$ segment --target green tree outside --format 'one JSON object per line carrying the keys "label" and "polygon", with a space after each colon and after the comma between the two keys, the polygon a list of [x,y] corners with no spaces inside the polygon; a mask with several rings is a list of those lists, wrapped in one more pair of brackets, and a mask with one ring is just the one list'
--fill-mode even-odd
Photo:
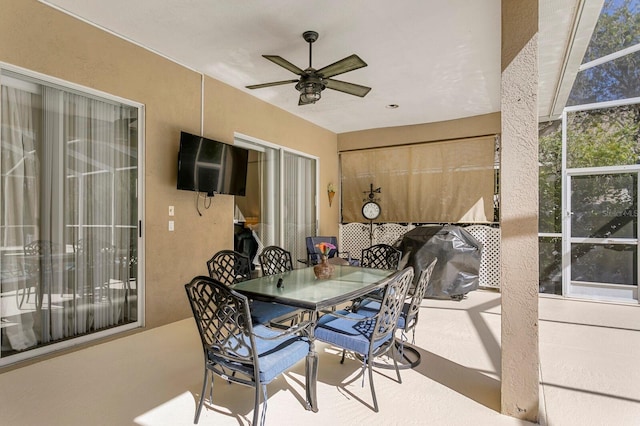
{"label": "green tree outside", "polygon": [[[567,114],[567,168],[601,167],[640,164],[640,104],[635,104],[608,108],[571,112]],[[582,180],[574,188],[573,199],[580,204],[579,215],[572,217],[572,229],[592,233],[584,236],[603,237],[636,231],[637,181],[636,176],[603,175]],[[567,105],[583,105],[640,96],[640,52],[636,52],[583,71],[577,77]],[[561,120],[539,124],[539,198],[539,233],[562,233],[561,203],[562,199],[562,135]],[[585,63],[630,46],[640,43],[640,0],[607,0],[584,59]],[[540,237],[540,284],[542,292],[560,293],[559,276],[561,269],[561,239],[556,237]],[[608,254],[604,249],[601,253],[586,246],[572,252],[573,271],[579,271],[584,275],[597,275],[598,271],[594,269]]]}

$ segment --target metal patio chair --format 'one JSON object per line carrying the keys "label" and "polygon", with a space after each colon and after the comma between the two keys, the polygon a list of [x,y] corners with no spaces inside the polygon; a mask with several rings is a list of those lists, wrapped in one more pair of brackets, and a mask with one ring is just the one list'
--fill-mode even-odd
{"label": "metal patio chair", "polygon": [[[207,261],[207,266],[210,277],[215,279],[228,286],[251,279],[251,265],[248,257],[238,252],[231,250],[221,250],[215,254],[212,258]],[[296,322],[298,314],[298,309],[290,306],[280,304],[254,300],[250,300],[250,307],[251,316],[253,324],[263,324],[267,325],[282,320]]]}
{"label": "metal patio chair", "polygon": [[[435,258],[420,274],[418,281],[413,291],[409,290],[408,295],[398,319],[398,328],[401,332],[397,352],[402,368],[406,368],[413,367],[419,363],[420,355],[414,350],[410,348],[409,352],[413,352],[413,359],[406,355],[404,343],[408,341],[406,333],[412,331],[412,338],[411,343],[415,344],[415,329],[419,319],[420,307],[431,278],[434,269],[438,260]],[[369,296],[360,302],[359,305],[353,307],[353,311],[366,316],[373,315],[380,310],[380,299],[373,296]]]}
{"label": "metal patio chair", "polygon": [[272,245],[264,248],[259,257],[263,275],[273,275],[293,270],[293,266],[291,253],[280,247]]}
{"label": "metal patio chair", "polygon": [[360,263],[358,259],[352,259],[350,252],[340,252],[338,246],[337,237],[333,236],[309,236],[305,238],[307,254],[307,258],[306,262],[308,266],[317,265],[321,260],[321,254],[317,245],[323,242],[331,244],[337,248],[329,250],[328,258],[338,258],[343,260],[352,266],[356,266]]}
{"label": "metal patio chair", "polygon": [[320,319],[315,329],[315,335],[316,339],[343,349],[341,363],[344,362],[346,350],[351,351],[362,357],[363,381],[364,386],[364,369],[368,369],[371,392],[373,401],[374,411],[378,413],[378,405],[373,382],[373,359],[391,351],[397,376],[398,382],[402,382],[396,358],[393,353],[395,349],[395,342],[394,335],[398,325],[398,321],[409,286],[413,279],[413,267],[409,267],[395,273],[385,281],[383,295],[379,309],[375,314],[366,316],[346,310],[325,313]]}
{"label": "metal patio chair", "polygon": [[193,423],[198,423],[210,376],[209,401],[213,401],[213,386],[214,374],[229,382],[255,387],[253,425],[257,425],[261,397],[264,402],[260,424],[264,425],[267,408],[267,384],[305,358],[309,352],[309,343],[307,338],[302,336],[309,323],[300,323],[284,332],[271,329],[263,325],[253,325],[250,319],[249,299],[216,280],[209,277],[200,276],[193,279],[185,288],[201,340],[204,354],[204,376],[202,390]]}
{"label": "metal patio chair", "polygon": [[377,244],[362,250],[362,255],[360,261],[360,266],[364,267],[380,269],[388,269],[390,270],[397,269],[401,258],[401,252],[388,244]]}

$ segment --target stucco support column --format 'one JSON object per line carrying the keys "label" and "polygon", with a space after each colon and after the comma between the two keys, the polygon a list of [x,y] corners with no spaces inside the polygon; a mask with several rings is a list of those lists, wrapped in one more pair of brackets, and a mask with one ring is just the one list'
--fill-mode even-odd
{"label": "stucco support column", "polygon": [[537,109],[538,66],[537,60],[538,0],[502,0],[502,25],[501,132],[500,191],[501,254],[502,330],[501,340],[502,354],[501,410],[503,414],[534,422],[538,420],[539,398],[538,292],[538,154]]}

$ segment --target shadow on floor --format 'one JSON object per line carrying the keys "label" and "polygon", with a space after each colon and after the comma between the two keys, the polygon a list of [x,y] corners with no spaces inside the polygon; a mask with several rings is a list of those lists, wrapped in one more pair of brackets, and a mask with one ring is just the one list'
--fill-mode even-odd
{"label": "shadow on floor", "polygon": [[420,352],[421,358],[420,364],[413,369],[415,371],[466,397],[471,399],[499,413],[501,406],[501,385],[500,381],[485,375],[475,370],[456,363],[428,351],[416,348]]}

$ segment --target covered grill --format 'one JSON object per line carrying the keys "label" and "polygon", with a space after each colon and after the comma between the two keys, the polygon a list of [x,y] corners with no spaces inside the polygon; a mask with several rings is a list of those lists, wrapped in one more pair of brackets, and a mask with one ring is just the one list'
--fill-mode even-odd
{"label": "covered grill", "polygon": [[434,258],[439,258],[432,275],[430,283],[426,290],[425,297],[442,299],[462,299],[465,294],[478,288],[480,263],[482,246],[472,235],[461,227],[450,225],[426,225],[414,229],[408,232],[396,243],[396,247],[402,251],[406,266],[414,266],[416,279]]}

